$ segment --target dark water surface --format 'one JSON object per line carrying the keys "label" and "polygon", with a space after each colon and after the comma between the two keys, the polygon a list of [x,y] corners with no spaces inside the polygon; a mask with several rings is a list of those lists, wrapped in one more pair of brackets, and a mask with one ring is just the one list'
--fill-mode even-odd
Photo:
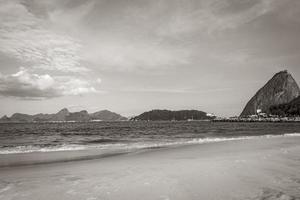
{"label": "dark water surface", "polygon": [[122,122],[101,122],[79,123],[30,123],[0,124],[0,154],[11,154],[20,153],[41,152],[64,151],[91,149],[119,149],[150,148],[178,144],[216,142],[225,140],[240,139],[246,139],[250,137],[269,135],[280,135],[294,133],[300,133],[300,123],[221,123],[193,121],[173,122],[143,122],[126,121]]}

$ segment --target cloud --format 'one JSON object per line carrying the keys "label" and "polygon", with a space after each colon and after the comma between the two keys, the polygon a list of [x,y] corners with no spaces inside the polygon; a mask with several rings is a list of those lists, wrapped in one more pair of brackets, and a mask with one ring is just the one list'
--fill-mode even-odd
{"label": "cloud", "polygon": [[222,63],[226,63],[226,64],[243,66],[252,59],[253,59],[253,55],[251,54],[250,50],[246,49],[236,49],[234,50],[233,50],[225,52],[212,52],[209,54],[209,58],[220,61]]}
{"label": "cloud", "polygon": [[[234,0],[189,0],[185,1],[179,0],[142,1],[138,0],[126,1],[99,1],[95,0],[83,1],[60,0],[52,1],[30,1],[2,0],[0,4],[0,51],[11,57],[17,58],[23,65],[31,68],[67,72],[79,72],[93,70],[85,65],[90,64],[102,70],[141,70],[160,71],[165,68],[191,65],[196,61],[191,58],[191,54],[196,54],[201,51],[209,52],[208,49],[215,48],[217,40],[213,41],[207,36],[227,30],[233,30],[253,21],[287,3],[280,0],[246,0],[242,1]],[[284,11],[290,19],[298,20],[290,12]],[[218,34],[219,38],[226,38],[226,34]],[[292,10],[297,13],[297,8]]]}
{"label": "cloud", "polygon": [[177,36],[183,34],[190,34],[196,32],[200,34],[210,34],[221,31],[230,29],[234,29],[240,26],[250,22],[271,11],[280,4],[280,0],[256,0],[250,1],[210,0],[202,0],[200,6],[196,6],[192,3],[189,5],[194,5],[181,10],[168,19],[164,24],[157,29],[157,34],[165,36]]}
{"label": "cloud", "polygon": [[57,25],[63,30],[68,29],[76,32],[78,36],[84,44],[81,49],[81,57],[85,62],[103,70],[113,71],[156,70],[161,70],[167,67],[172,67],[180,65],[185,65],[188,61],[189,52],[184,48],[171,44],[164,43],[160,38],[150,36],[154,30],[149,30],[148,24],[158,19],[156,17],[149,19],[144,23],[142,16],[148,14],[147,10],[143,13],[136,13],[133,7],[144,5],[149,5],[149,3],[144,2],[141,4],[134,1],[125,3],[124,7],[119,6],[124,4],[122,1],[110,2],[112,1],[93,1],[83,1],[75,6],[67,4],[68,6],[58,9],[49,12],[49,19],[52,23]]}
{"label": "cloud", "polygon": [[[207,53],[207,49],[211,47],[217,41],[212,41],[209,45],[211,35],[224,31],[237,29],[242,26],[272,11],[280,4],[280,0],[247,0],[243,1],[231,0],[207,0],[195,1],[191,0],[185,1],[180,0],[148,2],[142,1],[142,4],[134,0],[123,4],[121,1],[114,2],[108,1],[91,1],[87,3],[80,4],[79,6],[57,11],[50,13],[50,18],[53,23],[66,25],[69,29],[80,27],[80,31],[86,44],[82,48],[82,56],[84,60],[102,70],[127,70],[132,71],[137,70],[158,71],[160,72],[165,69],[188,66],[196,62],[191,58],[191,54],[196,54],[202,50]],[[239,60],[235,60],[230,57],[230,62],[242,62],[245,58],[241,55]],[[227,36],[220,34],[221,38]],[[200,43],[204,40],[203,44]]]}
{"label": "cloud", "polygon": [[87,71],[88,69],[80,65],[80,57],[78,53],[81,47],[80,42],[66,34],[58,31],[52,30],[53,25],[43,18],[39,18],[27,10],[29,9],[18,1],[7,1],[5,0],[0,2],[0,41],[1,51],[8,56],[16,58],[26,66],[38,69],[52,70],[68,72],[76,72]]}
{"label": "cloud", "polygon": [[82,24],[82,19],[84,19],[93,9],[96,2],[92,1],[81,1],[83,2],[78,1],[78,2],[71,1],[68,3],[64,5],[68,5],[71,3],[79,4],[78,5],[74,5],[69,8],[59,6],[55,9],[50,12],[48,12],[49,20],[56,25],[63,29],[72,29],[76,31],[77,30],[78,32],[78,27],[83,28],[81,22]]}
{"label": "cloud", "polygon": [[136,87],[133,87],[129,88],[125,88],[120,90],[121,92],[140,93],[156,93],[175,94],[199,94],[214,93],[228,91],[232,90],[232,88],[227,88],[209,89],[205,89],[205,90],[197,88],[184,88],[186,89],[180,88],[161,88],[163,87],[157,88],[153,88],[155,87],[149,88],[150,87],[146,88],[145,87],[141,88]]}
{"label": "cloud", "polygon": [[96,83],[100,84],[102,81],[100,78],[97,78],[96,81]]}
{"label": "cloud", "polygon": [[186,49],[179,47],[175,48],[171,46],[161,44],[152,40],[147,41],[145,40],[129,40],[125,38],[115,37],[103,37],[100,39],[94,39],[98,42],[93,41],[94,44],[87,45],[87,49],[84,51],[83,56],[89,62],[96,66],[106,70],[114,70],[119,71],[127,70],[131,71],[136,70],[152,70],[159,69],[161,70],[165,68],[178,66],[179,65],[184,65],[188,63],[189,53]]}
{"label": "cloud", "polygon": [[43,75],[33,74],[29,74],[26,70],[22,69],[20,71],[14,74],[6,76],[1,74],[0,79],[0,94],[3,96],[8,96],[26,98],[48,98],[60,96],[59,92],[53,88],[55,82],[53,78],[47,74]]}
{"label": "cloud", "polygon": [[97,90],[92,86],[91,86],[90,82],[81,79],[68,76],[62,76],[60,77],[56,77],[58,83],[59,83],[56,87],[57,90],[60,91],[62,96],[65,95],[80,95],[90,93],[94,93],[101,92]]}
{"label": "cloud", "polygon": [[94,93],[98,92],[88,81],[82,80],[78,78],[67,76],[61,76],[53,77],[47,74],[42,75],[29,73],[25,68],[21,68],[19,72],[9,75],[4,75],[0,74],[0,95],[4,96],[13,97],[17,97],[25,99],[44,99],[51,98],[68,95],[80,95],[90,93]]}

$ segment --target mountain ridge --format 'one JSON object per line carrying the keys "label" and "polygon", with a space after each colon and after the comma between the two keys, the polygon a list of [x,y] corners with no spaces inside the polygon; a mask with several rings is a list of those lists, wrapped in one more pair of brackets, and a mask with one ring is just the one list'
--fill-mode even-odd
{"label": "mountain ridge", "polygon": [[[71,112],[66,108],[62,109],[56,113],[52,114],[45,114],[41,113],[32,115],[20,113],[15,113],[11,115],[11,118],[6,115],[4,115],[1,119],[0,117],[0,122],[53,122],[58,121],[56,122],[71,121],[85,122],[90,121],[116,121],[127,120],[127,118],[122,116],[121,115],[114,112],[112,112],[108,110],[103,110],[93,113],[89,113],[85,110],[80,111],[76,112]],[[101,113],[101,115],[98,114]]]}

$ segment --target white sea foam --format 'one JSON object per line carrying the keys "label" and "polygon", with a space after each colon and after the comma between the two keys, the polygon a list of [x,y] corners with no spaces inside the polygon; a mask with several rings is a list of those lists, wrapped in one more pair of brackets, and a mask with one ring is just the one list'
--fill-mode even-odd
{"label": "white sea foam", "polygon": [[284,134],[284,136],[300,136],[300,133],[287,133],[289,134]]}
{"label": "white sea foam", "polygon": [[24,153],[43,152],[47,152],[70,151],[74,151],[94,149],[103,150],[129,150],[142,149],[157,148],[174,146],[194,144],[198,144],[211,143],[231,141],[244,140],[264,138],[269,138],[292,137],[299,137],[300,133],[286,133],[288,134],[276,135],[272,135],[250,136],[230,137],[208,138],[204,138],[184,139],[176,141],[169,141],[157,142],[151,141],[147,142],[125,143],[104,144],[82,145],[66,144],[58,146],[49,147],[27,146],[19,146],[11,148],[4,148],[0,150],[0,154],[17,154]]}
{"label": "white sea foam", "polygon": [[44,148],[35,147],[30,145],[28,146],[19,146],[12,148],[7,148],[0,150],[0,154],[12,154],[25,153],[42,152],[49,152],[62,151],[83,150],[86,148],[82,145],[65,145],[49,147],[42,147]]}

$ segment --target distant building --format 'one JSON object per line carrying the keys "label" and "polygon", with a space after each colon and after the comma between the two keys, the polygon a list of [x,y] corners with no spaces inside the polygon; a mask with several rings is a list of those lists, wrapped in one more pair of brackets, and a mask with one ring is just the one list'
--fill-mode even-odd
{"label": "distant building", "polygon": [[207,113],[206,116],[211,117],[215,117],[215,115],[211,113]]}

